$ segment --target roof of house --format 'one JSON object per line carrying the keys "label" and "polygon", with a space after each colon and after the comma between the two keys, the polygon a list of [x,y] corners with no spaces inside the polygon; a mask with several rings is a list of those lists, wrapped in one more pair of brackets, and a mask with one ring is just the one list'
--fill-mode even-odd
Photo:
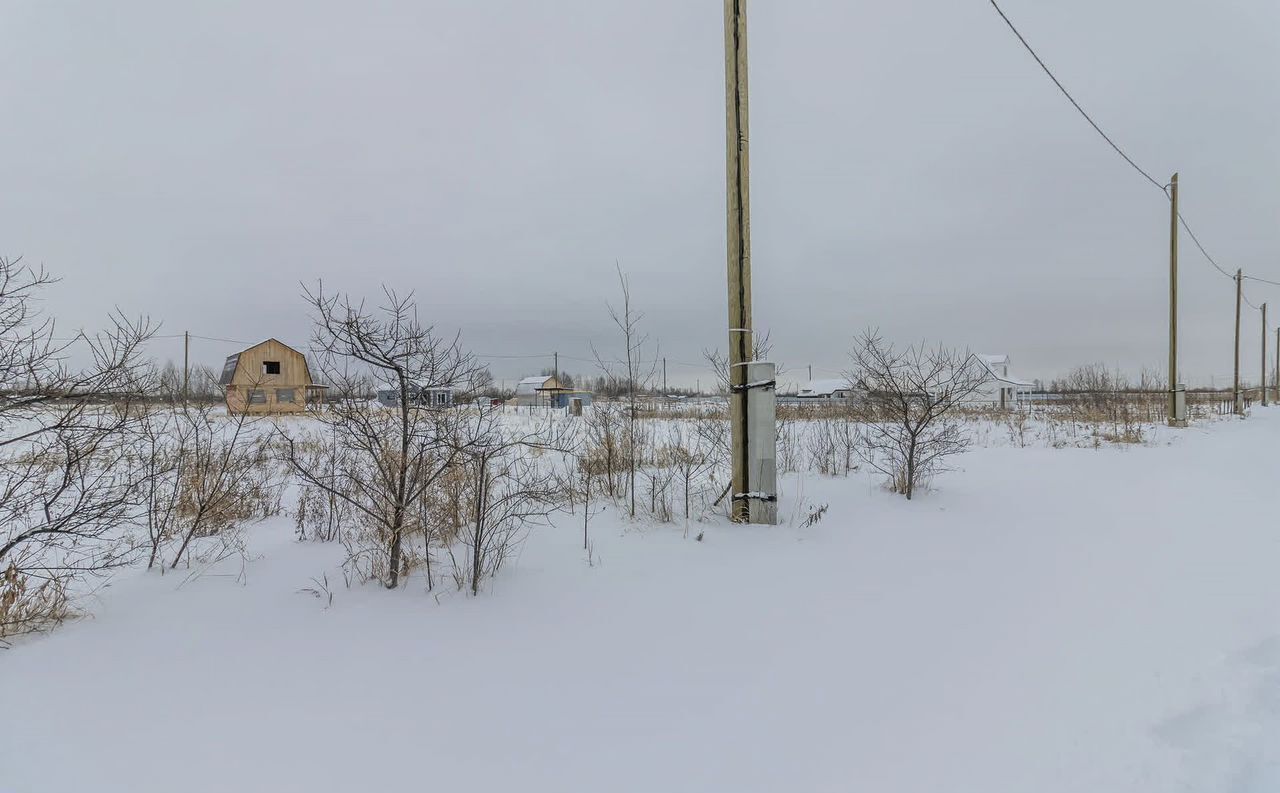
{"label": "roof of house", "polygon": [[812,381],[798,392],[800,396],[832,396],[836,391],[845,390],[852,390],[850,383],[844,379],[821,379]]}
{"label": "roof of house", "polygon": [[539,386],[544,384],[548,380],[552,379],[552,376],[548,375],[543,375],[537,376],[526,377],[518,381],[517,385],[535,385]]}
{"label": "roof of house", "polygon": [[249,351],[269,343],[274,342],[302,357],[308,382],[314,383],[314,379],[311,375],[309,362],[304,354],[289,345],[274,338],[270,338],[248,347],[227,357],[224,363],[224,368],[219,380],[218,385],[228,385],[232,383],[238,366],[239,357]]}

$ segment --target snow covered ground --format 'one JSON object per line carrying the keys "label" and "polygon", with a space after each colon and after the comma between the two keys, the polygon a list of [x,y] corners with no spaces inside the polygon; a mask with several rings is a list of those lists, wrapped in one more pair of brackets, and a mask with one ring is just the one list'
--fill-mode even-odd
{"label": "snow covered ground", "polygon": [[[987,448],[970,451],[934,491],[910,503],[885,492],[873,477],[787,477],[780,512],[792,524],[773,528],[699,524],[686,540],[679,527],[630,527],[610,510],[594,519],[596,563],[588,566],[574,517],[532,535],[520,558],[478,598],[342,586],[337,546],[295,542],[287,517],[254,528],[247,583],[211,575],[191,581],[132,572],[117,579],[88,619],[0,654],[0,791],[42,792],[467,790],[472,791],[883,791],[887,792],[1280,791],[1280,508],[1271,461],[1280,457],[1280,409],[1181,431],[1170,444],[1105,449]],[[300,591],[326,572],[334,592],[333,606]],[[822,521],[802,530],[798,521],[816,504],[830,504]]]}

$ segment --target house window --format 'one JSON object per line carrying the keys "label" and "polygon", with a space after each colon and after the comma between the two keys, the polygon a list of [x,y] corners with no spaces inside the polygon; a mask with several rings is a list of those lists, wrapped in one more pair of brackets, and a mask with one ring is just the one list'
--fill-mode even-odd
{"label": "house window", "polygon": [[295,389],[289,388],[287,389],[276,389],[275,393],[277,403],[295,403]]}
{"label": "house window", "polygon": [[249,392],[249,404],[266,404],[266,392],[262,389],[251,389]]}
{"label": "house window", "polygon": [[281,372],[281,365],[279,361],[263,361],[263,374],[268,375],[279,375]]}

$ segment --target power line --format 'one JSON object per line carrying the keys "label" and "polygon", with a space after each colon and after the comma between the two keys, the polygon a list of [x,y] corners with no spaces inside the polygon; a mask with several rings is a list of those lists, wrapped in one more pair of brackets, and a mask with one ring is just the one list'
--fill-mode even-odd
{"label": "power line", "polygon": [[1190,227],[1180,212],[1178,218],[1180,223],[1198,249],[1209,263],[1221,274],[1229,278],[1236,277],[1220,266],[1206,250]]}
{"label": "power line", "polygon": [[1166,192],[1166,186],[1154,178],[1137,164],[1132,158],[1115,143],[1089,115],[1067,90],[1014,25],[1009,18],[994,0],[989,0],[992,6],[1025,48],[1062,93],[1093,128],[1110,146],[1117,153],[1135,170],[1154,186],[1162,192]]}
{"label": "power line", "polygon": [[195,334],[191,334],[191,338],[196,339],[213,341],[236,344],[252,344],[252,342],[216,337],[203,336]]}
{"label": "power line", "polygon": [[[1131,167],[1169,198],[1168,185],[1162,184],[1143,169],[1097,124],[1074,98],[1023,36],[995,0],[989,0],[991,5],[1027,51],[1031,54],[1041,68],[1073,106],[1116,153],[1120,155]],[[1180,211],[1177,216],[1180,224],[1207,262],[1223,276],[1234,279],[1234,275],[1219,265],[1200,241]],[[1252,279],[1280,286],[1280,282],[1270,281],[1266,279],[1254,278]]]}

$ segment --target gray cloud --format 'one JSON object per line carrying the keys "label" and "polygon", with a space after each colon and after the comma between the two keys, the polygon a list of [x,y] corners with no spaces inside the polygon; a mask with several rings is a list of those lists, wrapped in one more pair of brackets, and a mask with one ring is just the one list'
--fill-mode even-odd
{"label": "gray cloud", "polygon": [[[673,361],[697,363],[701,348],[725,345],[722,19],[719,2],[518,1],[194,3],[9,3],[0,23],[0,251],[45,264],[63,278],[48,304],[66,323],[93,325],[114,305],[164,320],[167,329],[224,337],[305,339],[309,328],[297,283],[322,278],[333,287],[375,296],[381,282],[418,291],[424,315],[484,353],[588,355],[590,344],[615,349],[603,301],[615,297],[614,259],[628,271],[650,332]],[[1165,362],[1167,204],[1094,136],[983,2],[851,4],[825,0],[755,0],[751,6],[752,174],[756,325],[772,330],[776,356],[792,368],[840,369],[851,334],[871,324],[897,340],[929,339],[1012,355],[1020,373],[1045,377],[1090,360],[1133,369]],[[1159,179],[1180,170],[1185,214],[1224,266],[1280,279],[1280,193],[1272,183],[1280,160],[1279,5],[1265,0],[1042,4],[1009,0],[1005,9],[1095,118]],[[1183,365],[1194,383],[1230,372],[1232,286],[1183,242]],[[543,362],[500,358],[494,373],[515,378]],[[1250,313],[1245,358],[1253,375],[1259,326]],[[198,343],[200,360],[216,364],[227,345]],[[1252,299],[1280,301],[1280,288],[1251,286]],[[673,365],[671,377],[689,383],[708,374]]]}

